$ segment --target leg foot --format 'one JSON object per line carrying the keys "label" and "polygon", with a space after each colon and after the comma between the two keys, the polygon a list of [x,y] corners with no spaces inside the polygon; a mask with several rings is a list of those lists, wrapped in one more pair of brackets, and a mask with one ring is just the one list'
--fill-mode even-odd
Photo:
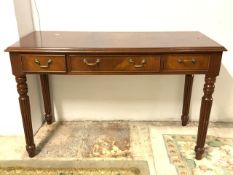
{"label": "leg foot", "polygon": [[196,146],[195,145],[195,150],[196,154],[195,158],[198,160],[201,160],[202,158],[202,156],[205,150],[204,148],[199,148]]}
{"label": "leg foot", "polygon": [[27,151],[30,158],[31,156],[31,158],[34,157],[36,154],[36,149],[35,144],[33,145],[27,145],[26,148]]}
{"label": "leg foot", "polygon": [[181,121],[182,126],[186,126],[188,124],[189,120],[189,116],[187,115],[182,115],[181,117],[182,123]]}
{"label": "leg foot", "polygon": [[48,124],[52,124],[53,120],[51,119],[53,118],[51,114],[45,114],[44,117],[45,115],[45,119],[47,123]]}

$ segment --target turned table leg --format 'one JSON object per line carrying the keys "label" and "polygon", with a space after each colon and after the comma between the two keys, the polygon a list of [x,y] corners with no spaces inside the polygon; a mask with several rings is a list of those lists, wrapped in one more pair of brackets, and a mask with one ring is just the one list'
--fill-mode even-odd
{"label": "turned table leg", "polygon": [[181,118],[182,122],[182,126],[186,126],[189,120],[189,114],[190,104],[191,98],[192,88],[194,75],[186,75],[185,78],[184,94],[183,97],[183,108]]}
{"label": "turned table leg", "polygon": [[46,122],[48,123],[46,124],[51,124],[53,119],[51,112],[51,101],[50,97],[49,84],[48,75],[46,74],[41,74],[40,77],[41,83],[42,93],[43,97],[44,105],[45,114],[44,114]]}
{"label": "turned table leg", "polygon": [[205,82],[203,90],[204,91],[204,95],[202,98],[200,114],[198,130],[197,138],[197,142],[195,148],[196,155],[196,159],[199,160],[201,159],[204,152],[205,139],[206,139],[207,132],[210,114],[213,100],[212,95],[214,91],[215,85],[214,85],[216,78],[215,76],[210,76],[206,75],[205,78]]}
{"label": "turned table leg", "polygon": [[19,100],[21,112],[23,123],[24,130],[26,142],[26,149],[29,155],[29,157],[34,157],[35,155],[36,147],[35,147],[33,134],[31,118],[30,104],[28,94],[27,96],[28,89],[26,81],[26,76],[24,75],[22,76],[16,76],[17,88],[17,89],[19,96]]}

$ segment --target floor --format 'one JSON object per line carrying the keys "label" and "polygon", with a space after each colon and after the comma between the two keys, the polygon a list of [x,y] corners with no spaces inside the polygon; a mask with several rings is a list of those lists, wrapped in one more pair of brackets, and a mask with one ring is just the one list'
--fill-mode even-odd
{"label": "floor", "polygon": [[[139,166],[144,175],[149,174],[169,175],[176,174],[174,166],[169,163],[162,139],[162,134],[172,133],[191,134],[196,134],[197,130],[197,123],[193,122],[185,127],[180,126],[180,122],[129,122],[125,121],[105,122],[95,122],[87,121],[83,122],[56,122],[51,125],[44,124],[35,136],[35,142],[37,146],[37,156],[29,159],[25,150],[24,136],[0,136],[0,164],[5,165],[22,163],[20,164],[28,164],[28,161],[33,164],[37,164],[41,160],[45,161],[58,160],[63,160],[68,161],[67,164],[74,160],[79,162],[78,165],[83,167],[91,165],[94,166],[98,165],[105,166],[112,165],[112,161],[117,162],[116,166]],[[210,123],[208,134],[219,135],[226,135],[233,137],[233,123]]]}

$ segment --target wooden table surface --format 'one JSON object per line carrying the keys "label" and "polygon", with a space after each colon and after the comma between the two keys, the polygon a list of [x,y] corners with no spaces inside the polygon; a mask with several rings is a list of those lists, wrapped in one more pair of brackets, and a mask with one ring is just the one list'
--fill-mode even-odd
{"label": "wooden table surface", "polygon": [[40,32],[33,32],[22,38],[17,42],[6,49],[10,54],[12,72],[16,79],[20,105],[26,141],[26,148],[30,157],[36,156],[36,148],[33,135],[31,119],[30,103],[28,94],[28,87],[26,81],[26,74],[39,74],[41,80],[42,92],[44,103],[45,119],[48,124],[52,124],[53,120],[49,87],[49,74],[63,74],[68,75],[73,74],[77,75],[84,74],[121,74],[125,75],[132,74],[185,74],[183,104],[183,108],[181,116],[182,125],[186,126],[189,120],[189,111],[194,74],[204,74],[205,78],[203,91],[204,93],[201,102],[200,116],[195,150],[196,154],[196,159],[201,159],[204,152],[204,148],[205,142],[213,99],[212,95],[214,91],[216,78],[219,74],[221,63],[222,53],[227,50],[221,45],[199,32],[71,32],[49,31],[42,31]]}
{"label": "wooden table surface", "polygon": [[41,32],[34,32],[24,37],[18,42],[11,46],[7,48],[7,51],[12,52],[12,51],[23,52],[41,52],[45,51],[64,52],[70,51],[79,52],[93,51],[98,52],[166,52],[189,52],[191,51],[196,52],[203,51],[207,52],[212,51],[222,51],[226,50],[225,48],[216,42],[199,32],[68,32],[45,31]]}

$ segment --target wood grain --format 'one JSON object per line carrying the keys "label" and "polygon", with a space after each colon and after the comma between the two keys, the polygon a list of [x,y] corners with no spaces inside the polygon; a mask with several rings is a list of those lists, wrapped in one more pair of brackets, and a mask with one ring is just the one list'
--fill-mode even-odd
{"label": "wood grain", "polygon": [[182,126],[186,126],[189,120],[189,114],[190,104],[191,98],[192,88],[194,75],[186,75],[185,78],[184,94],[183,97],[183,108],[181,117],[182,125]]}
{"label": "wood grain", "polygon": [[29,155],[29,157],[34,157],[35,155],[35,146],[34,142],[32,126],[31,119],[31,115],[29,98],[27,94],[28,90],[27,84],[26,81],[26,76],[24,75],[25,76],[16,77],[17,87],[18,92],[19,96],[19,100],[21,112],[23,124],[25,136],[26,144],[26,149]]}
{"label": "wood grain", "polygon": [[151,53],[166,52],[211,52],[221,52],[227,49],[216,42],[199,32],[72,32],[50,31],[42,31],[40,32],[33,32],[24,37],[18,42],[11,46],[6,49],[6,51],[11,52],[65,52],[94,53],[118,53],[143,53],[147,52]]}
{"label": "wood grain", "polygon": [[[66,72],[66,62],[65,55],[55,55],[37,54],[22,54],[21,56],[22,66],[22,70],[25,72],[32,72],[36,73],[40,72],[44,73],[45,72],[52,72],[57,73],[61,72]],[[39,61],[40,65],[35,63],[35,60]],[[51,64],[48,64],[48,61],[51,60]],[[48,66],[44,68],[40,66]]]}
{"label": "wood grain", "polygon": [[[160,56],[113,56],[109,56],[97,55],[93,56],[87,55],[72,55],[70,56],[69,67],[69,71],[73,73],[74,72],[93,72],[91,73],[98,72],[123,72],[127,73],[132,72],[159,72],[160,70]],[[84,58],[85,59],[87,63],[84,62]],[[93,65],[88,65],[86,64],[95,64]],[[95,62],[98,60],[100,62]],[[131,60],[132,62],[129,61]]]}
{"label": "wood grain", "polygon": [[[204,151],[204,147],[212,103],[212,95],[214,91],[214,82],[219,73],[221,65],[222,52],[227,50],[216,42],[199,32],[60,32],[56,31],[47,32],[43,31],[41,32],[33,32],[24,37],[17,42],[6,49],[10,54],[12,72],[16,77],[18,91],[20,96],[19,98],[28,153],[31,158],[35,155],[35,146],[33,138],[29,98],[27,94],[26,74],[31,73],[36,73],[41,75],[41,81],[45,110],[45,117],[48,124],[52,123],[51,106],[51,101],[49,93],[49,89],[48,74],[90,74],[94,75],[99,74],[116,75],[121,74],[125,75],[132,74],[182,74],[186,75],[183,100],[182,125],[186,125],[189,119],[189,111],[193,79],[193,74],[205,74],[204,95],[202,99],[199,122],[197,144],[195,149],[196,153],[196,159],[201,159]],[[47,68],[39,65],[46,65],[51,58],[52,62]],[[35,58],[38,58],[40,64],[35,63]]]}
{"label": "wood grain", "polygon": [[[164,71],[185,71],[183,70],[207,71],[209,66],[210,59],[210,55],[206,54],[201,54],[203,55],[197,54],[166,54],[168,55],[164,56]],[[196,62],[192,62],[193,59]]]}
{"label": "wood grain", "polygon": [[211,109],[213,101],[212,95],[214,91],[216,78],[217,77],[205,75],[205,82],[203,90],[204,92],[204,96],[202,97],[202,101],[201,105],[199,123],[198,130],[197,141],[195,149],[196,155],[196,159],[200,160],[201,159],[204,152],[204,148],[207,131],[208,127]]}
{"label": "wood grain", "polygon": [[44,74],[42,74],[40,75],[41,85],[42,93],[44,105],[45,114],[44,114],[46,122],[48,123],[46,124],[51,124],[53,120],[53,118],[51,108],[51,101],[50,97],[49,82],[48,75]]}

